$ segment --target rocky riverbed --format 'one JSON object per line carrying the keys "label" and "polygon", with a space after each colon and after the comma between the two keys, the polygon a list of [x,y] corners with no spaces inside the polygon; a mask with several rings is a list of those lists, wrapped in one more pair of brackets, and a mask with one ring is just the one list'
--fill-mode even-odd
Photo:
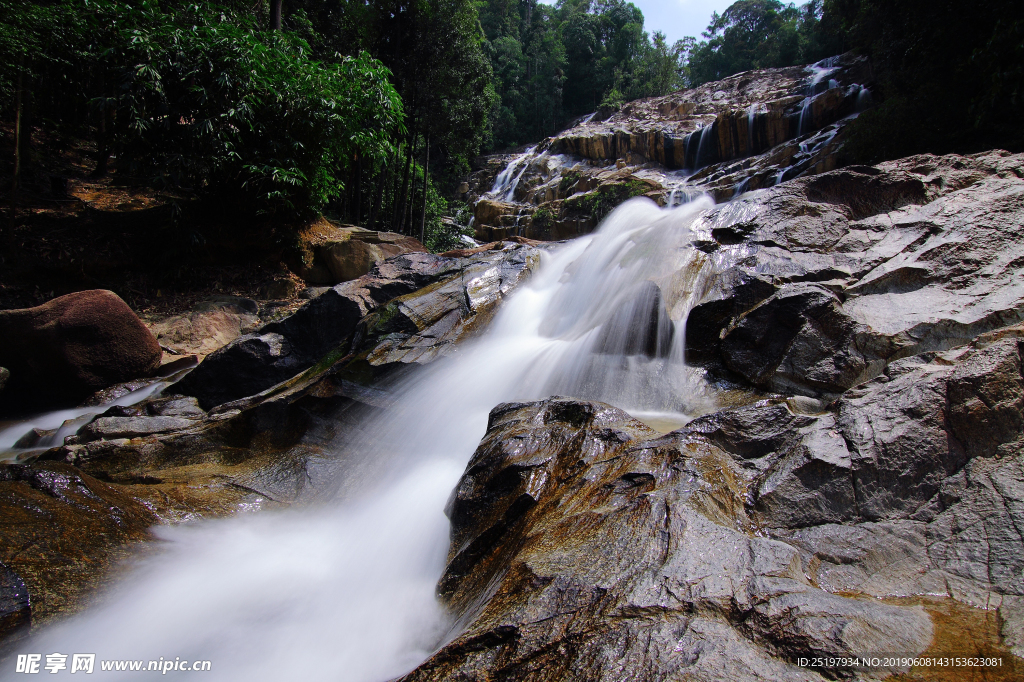
{"label": "rocky riverbed", "polygon": [[[612,350],[607,334],[593,333],[592,353],[682,363],[662,346],[685,338],[685,359],[719,401],[666,434],[613,405],[566,395],[494,405],[483,438],[448,500],[451,542],[437,592],[455,623],[434,652],[403,679],[576,680],[809,680],[842,677],[936,679],[933,670],[896,663],[873,668],[801,666],[801,658],[872,656],[1000,656],[1003,666],[983,679],[1018,679],[1024,672],[1024,254],[1024,156],[995,151],[971,156],[920,156],[868,167],[848,167],[798,178],[693,212],[686,233],[687,268],[641,283],[643,304],[616,317],[635,338]],[[378,262],[368,274],[319,291],[292,315],[251,329],[240,324],[234,338],[160,396],[106,410],[61,444],[0,467],[4,630],[9,645],[28,630],[80,610],[125,557],[144,550],[151,526],[250,511],[325,504],[344,477],[347,453],[334,447],[337,434],[359,430],[368,415],[388,413],[396,383],[422,366],[459,353],[558,248],[518,239],[445,254],[402,253]]]}

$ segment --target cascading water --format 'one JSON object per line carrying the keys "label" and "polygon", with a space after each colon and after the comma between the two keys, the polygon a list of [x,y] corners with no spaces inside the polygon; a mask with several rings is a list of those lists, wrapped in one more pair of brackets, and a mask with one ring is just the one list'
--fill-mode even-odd
{"label": "cascading water", "polygon": [[[812,103],[814,96],[818,94],[818,85],[838,68],[838,57],[829,57],[807,67],[811,72],[811,77],[808,84],[805,97],[803,101],[799,120],[798,135],[804,135],[812,124]],[[839,83],[832,78],[827,83],[827,89],[839,88]]]}
{"label": "cascading water", "polygon": [[[503,401],[541,399],[554,394],[607,401],[668,430],[715,406],[698,372],[683,363],[683,326],[711,257],[691,247],[694,219],[713,204],[706,197],[671,210],[640,197],[617,207],[596,232],[545,252],[534,276],[505,302],[485,335],[394,387],[395,405],[336,446],[344,470],[337,502],[314,509],[267,512],[156,530],[165,549],[142,563],[92,610],[45,630],[18,650],[96,654],[97,660],[210,660],[213,668],[201,676],[209,680],[387,680],[412,668],[445,638],[454,621],[436,601],[434,589],[444,565],[448,540],[444,504],[486,428],[488,410]],[[102,672],[97,663],[95,676],[119,678],[120,672]]]}
{"label": "cascading water", "polygon": [[503,201],[511,201],[514,197],[514,193],[519,180],[529,166],[528,162],[537,147],[531,147],[511,160],[497,177],[489,194]]}
{"label": "cascading water", "polygon": [[[97,405],[77,407],[40,414],[14,423],[0,429],[0,461],[17,459],[25,455],[62,444],[65,437],[73,434],[94,417],[115,406],[129,406],[155,396],[174,381],[181,378],[181,373],[173,377],[153,381],[108,402]],[[54,432],[41,438],[29,447],[23,448],[18,446],[18,441],[34,429]]]}

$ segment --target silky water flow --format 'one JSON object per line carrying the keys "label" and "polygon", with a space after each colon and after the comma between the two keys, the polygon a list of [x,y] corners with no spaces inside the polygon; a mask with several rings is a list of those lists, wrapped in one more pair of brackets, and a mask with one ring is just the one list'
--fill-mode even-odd
{"label": "silky water flow", "polygon": [[417,371],[393,388],[394,404],[335,446],[345,467],[340,494],[332,503],[309,508],[264,512],[154,529],[162,549],[138,564],[91,608],[18,644],[17,651],[44,653],[73,653],[96,653],[95,676],[123,677],[124,673],[100,671],[102,660],[156,660],[211,661],[210,672],[167,673],[213,680],[311,680],[382,681],[408,672],[453,634],[455,619],[438,601],[434,591],[445,564],[449,527],[443,507],[485,431],[489,411],[500,403],[559,395],[608,402],[666,431],[684,424],[688,416],[712,410],[715,401],[698,372],[683,362],[683,324],[708,266],[708,255],[692,247],[691,229],[698,216],[713,204],[706,198],[665,210],[640,197],[618,207],[593,234],[542,251],[540,267],[504,303],[485,334],[452,355]]}

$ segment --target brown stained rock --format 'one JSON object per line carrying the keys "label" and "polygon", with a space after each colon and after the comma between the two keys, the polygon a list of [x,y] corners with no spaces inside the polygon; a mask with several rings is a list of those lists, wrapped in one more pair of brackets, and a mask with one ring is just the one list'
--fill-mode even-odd
{"label": "brown stained rock", "polygon": [[922,651],[932,636],[932,625],[923,610],[841,597],[820,590],[805,577],[798,548],[756,535],[745,510],[746,477],[730,456],[697,433],[682,432],[660,437],[619,410],[606,405],[554,398],[540,402],[501,405],[492,411],[488,431],[451,498],[447,512],[452,521],[452,544],[440,591],[467,627],[403,680],[582,680],[741,679],[796,680],[822,679],[817,673],[791,664],[796,657],[873,650]]}
{"label": "brown stained rock", "polygon": [[0,364],[11,371],[11,377],[0,398],[0,409],[25,411],[74,405],[98,390],[117,383],[154,374],[160,366],[162,352],[156,339],[128,306],[113,291],[91,290],[61,296],[35,308],[0,311]]}
{"label": "brown stained rock", "polygon": [[322,218],[298,232],[299,261],[291,266],[309,285],[332,285],[356,279],[370,272],[374,265],[390,257],[405,253],[424,253],[428,250],[416,238],[391,232],[377,232],[351,225],[336,225]]}
{"label": "brown stained rock", "polygon": [[474,210],[475,222],[480,225],[496,226],[500,224],[500,217],[514,212],[516,208],[514,204],[507,203],[488,199],[481,199],[476,205]]}
{"label": "brown stained rock", "polygon": [[150,329],[162,347],[180,355],[193,355],[204,357],[234,340],[244,333],[251,331],[259,325],[258,306],[254,300],[230,297],[218,297],[199,303],[192,312],[171,317],[150,325]]}
{"label": "brown stained rock", "polygon": [[424,253],[428,250],[415,238],[389,232],[353,232],[346,241],[325,243],[320,249],[323,261],[331,273],[334,283],[354,280],[370,272],[376,264],[388,258],[405,253]]}
{"label": "brown stained rock", "polygon": [[38,624],[58,616],[69,610],[86,589],[95,586],[111,562],[125,555],[125,549],[134,543],[148,538],[148,528],[158,520],[148,508],[115,486],[99,481],[67,464],[51,462],[37,465],[8,464],[0,467],[0,539],[0,561],[22,577],[31,597],[33,621]]}

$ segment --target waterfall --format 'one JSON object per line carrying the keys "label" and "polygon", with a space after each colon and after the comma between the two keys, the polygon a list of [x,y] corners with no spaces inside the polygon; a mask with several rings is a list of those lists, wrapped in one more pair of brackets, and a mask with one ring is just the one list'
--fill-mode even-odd
{"label": "waterfall", "polygon": [[759,108],[759,104],[755,102],[750,105],[747,110],[748,135],[747,144],[746,155],[751,157],[755,152],[756,148],[754,136],[755,130],[755,120]]}
{"label": "waterfall", "polygon": [[[488,194],[502,201],[513,201],[514,193],[520,178],[529,166],[529,161],[535,152],[536,147],[530,147],[523,153],[514,157],[498,175],[492,188]],[[513,176],[517,169],[519,172]]]}
{"label": "waterfall", "polygon": [[[503,304],[485,335],[392,387],[395,407],[364,422],[359,431],[333,444],[344,469],[336,501],[322,507],[242,515],[233,518],[155,529],[163,550],[142,562],[91,610],[51,627],[18,646],[19,651],[96,653],[96,660],[210,660],[213,668],[201,676],[206,680],[309,680],[384,681],[412,669],[447,637],[454,621],[435,599],[435,586],[443,570],[449,538],[444,505],[486,428],[489,409],[504,401],[541,399],[555,394],[606,401],[669,430],[716,406],[698,371],[683,363],[683,325],[712,257],[691,247],[695,222],[713,203],[704,197],[674,209],[661,209],[646,198],[634,198],[614,210],[596,232],[544,251],[538,271]],[[118,672],[103,673],[97,661],[95,677],[121,679]]]}

